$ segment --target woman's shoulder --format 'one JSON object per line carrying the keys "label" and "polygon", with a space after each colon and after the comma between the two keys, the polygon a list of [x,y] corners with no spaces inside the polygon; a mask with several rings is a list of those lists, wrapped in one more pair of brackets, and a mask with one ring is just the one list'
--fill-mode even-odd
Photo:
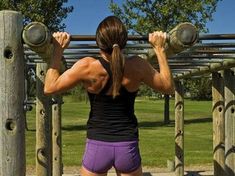
{"label": "woman's shoulder", "polygon": [[98,60],[97,59],[97,58],[89,56],[88,56],[78,59],[78,62],[85,62],[90,63]]}
{"label": "woman's shoulder", "polygon": [[98,61],[97,58],[88,56],[86,57],[85,57],[78,59],[74,65],[74,66],[78,65],[86,67],[90,65],[94,64]]}
{"label": "woman's shoulder", "polygon": [[131,56],[126,58],[126,63],[128,67],[128,65],[132,67],[134,66],[137,67],[141,67],[145,65],[147,63],[146,59],[143,58],[139,56],[135,55],[136,56]]}

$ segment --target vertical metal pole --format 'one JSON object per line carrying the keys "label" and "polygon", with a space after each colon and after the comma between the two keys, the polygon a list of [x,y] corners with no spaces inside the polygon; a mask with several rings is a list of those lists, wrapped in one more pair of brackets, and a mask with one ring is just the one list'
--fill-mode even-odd
{"label": "vertical metal pole", "polygon": [[61,112],[62,96],[58,95],[53,97],[52,114],[52,137],[53,155],[53,170],[52,175],[55,176],[61,176],[63,172],[62,163],[62,148],[61,141],[62,143],[61,136]]}
{"label": "vertical metal pole", "polygon": [[178,176],[183,176],[184,174],[184,94],[183,87],[180,81],[176,81],[175,84],[175,175]]}
{"label": "vertical metal pole", "polygon": [[226,69],[227,70],[224,70],[225,91],[224,89],[225,99],[225,167],[226,175],[229,176],[235,176],[235,69]]}
{"label": "vertical metal pole", "polygon": [[169,124],[170,122],[170,113],[169,112],[170,108],[169,104],[170,98],[168,94],[165,94],[164,97],[164,124]]}
{"label": "vertical metal pole", "polygon": [[214,171],[214,176],[220,176],[225,175],[225,145],[224,147],[225,139],[225,129],[224,108],[224,84],[223,73],[215,72],[213,73],[212,74],[212,105],[213,125],[213,151]]}
{"label": "vertical metal pole", "polygon": [[21,14],[17,12],[11,11],[0,11],[0,176],[25,176],[26,169],[25,162],[25,115],[23,107],[24,103],[24,66],[23,47],[22,43],[21,34],[23,26],[23,18]]}
{"label": "vertical metal pole", "polygon": [[45,63],[39,63],[38,65],[37,63],[36,73],[37,77],[36,86],[36,172],[37,176],[51,176],[52,174],[52,155],[51,128],[51,99],[49,96],[45,96],[43,91],[44,87],[44,84],[45,76],[47,68],[47,64]]}

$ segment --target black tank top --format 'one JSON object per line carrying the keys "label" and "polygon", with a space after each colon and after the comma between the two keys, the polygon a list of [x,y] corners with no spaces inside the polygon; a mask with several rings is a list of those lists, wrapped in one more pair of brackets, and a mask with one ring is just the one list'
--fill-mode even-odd
{"label": "black tank top", "polygon": [[87,125],[87,138],[91,139],[104,141],[109,142],[116,142],[125,141],[138,140],[138,128],[137,121],[136,117],[134,113],[134,104],[137,92],[128,92],[125,87],[121,87],[119,92],[120,94],[114,98],[110,95],[107,95],[107,91],[109,90],[112,85],[112,73],[110,67],[109,62],[108,62],[102,58],[98,58],[103,67],[105,68],[110,77],[105,86],[99,94],[88,93],[91,108]]}

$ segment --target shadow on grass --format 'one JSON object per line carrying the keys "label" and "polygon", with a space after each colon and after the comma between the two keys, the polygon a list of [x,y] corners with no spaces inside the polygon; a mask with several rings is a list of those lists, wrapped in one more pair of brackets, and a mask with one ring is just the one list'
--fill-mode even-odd
{"label": "shadow on grass", "polygon": [[190,119],[184,120],[184,124],[200,123],[205,123],[212,122],[212,117],[208,117],[204,118]]}
{"label": "shadow on grass", "polygon": [[[164,127],[174,127],[175,123],[175,121],[173,120],[171,120],[170,123],[166,124],[162,121],[157,121],[153,122],[149,121],[143,121],[139,122],[139,127],[143,129],[143,128],[147,128]],[[62,127],[62,130],[69,131],[82,131],[87,130],[87,126],[85,125],[67,125]],[[184,124],[192,124],[212,122],[212,118],[210,117],[205,118],[191,119],[184,120]]]}
{"label": "shadow on grass", "polygon": [[170,122],[169,124],[164,124],[164,122],[158,121],[154,122],[148,121],[142,121],[140,122],[139,123],[139,127],[142,128],[147,128],[160,127],[164,126],[168,127],[169,126],[170,127],[175,125]]}
{"label": "shadow on grass", "polygon": [[64,126],[63,125],[62,130],[69,131],[83,131],[87,130],[87,126],[85,125],[65,125],[67,126]]}
{"label": "shadow on grass", "polygon": [[[186,171],[186,175],[184,176],[203,176],[205,171]],[[151,176],[153,175],[149,172],[145,172],[144,171],[143,176]],[[212,175],[207,175],[210,176],[214,176]]]}
{"label": "shadow on grass", "polygon": [[[68,125],[64,126],[60,129],[67,131],[83,131],[87,130],[87,126],[85,125]],[[36,132],[36,129],[30,129],[32,128],[26,130],[29,132]]]}
{"label": "shadow on grass", "polygon": [[[142,128],[146,128],[161,127],[174,127],[175,123],[175,120],[171,120],[170,123],[166,124],[162,121],[150,122],[152,121],[143,121],[139,122],[139,127]],[[205,123],[212,122],[212,118],[211,117],[208,117],[204,118],[190,119],[184,120],[184,124],[186,125],[188,124],[192,124]]]}
{"label": "shadow on grass", "polygon": [[[205,171],[186,171],[186,175],[184,176],[203,176]],[[210,176],[214,176],[212,175],[207,175]]]}

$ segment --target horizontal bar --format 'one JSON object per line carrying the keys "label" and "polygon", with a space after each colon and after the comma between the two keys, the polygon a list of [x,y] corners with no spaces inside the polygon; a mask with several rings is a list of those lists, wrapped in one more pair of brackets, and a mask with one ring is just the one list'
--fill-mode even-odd
{"label": "horizontal bar", "polygon": [[[97,45],[93,43],[94,44],[90,43],[92,44],[82,44],[74,43],[70,43],[67,49],[99,49]],[[141,49],[139,48],[143,49],[152,48],[152,46],[148,43],[141,44],[137,43],[127,43],[126,47],[125,47],[126,49],[131,48],[136,48]],[[24,44],[24,49],[26,50],[30,50],[30,47],[28,45]]]}
{"label": "horizontal bar", "polygon": [[173,59],[168,59],[168,63],[216,63],[221,62],[224,60],[222,59],[175,59],[171,60]]}
{"label": "horizontal bar", "polygon": [[235,39],[235,34],[199,34],[199,40],[228,40]]}
{"label": "horizontal bar", "polygon": [[229,49],[214,50],[202,50],[204,49],[200,50],[201,49],[191,50],[190,49],[185,51],[184,51],[179,54],[186,54],[186,53],[190,54],[188,53],[193,54],[235,54],[235,50],[233,49],[231,49],[227,50]]}
{"label": "horizontal bar", "polygon": [[[226,40],[235,39],[235,34],[199,34],[199,40]],[[96,40],[96,36],[94,35],[71,35],[71,41],[94,41]],[[148,41],[148,35],[128,35],[128,40],[135,41]]]}
{"label": "horizontal bar", "polygon": [[[195,45],[184,51],[185,52],[190,51],[197,48],[204,48],[202,49],[209,48],[235,48],[235,43],[196,43]],[[70,44],[67,49],[99,49],[97,45],[95,44],[86,44],[70,43]],[[134,43],[132,44],[128,44],[126,45],[126,49],[129,48],[139,48],[144,49],[152,48],[152,46],[148,43],[140,44]],[[26,50],[30,50],[29,46],[28,45],[24,45],[24,49]]]}
{"label": "horizontal bar", "polygon": [[[172,60],[185,59],[199,59],[204,60],[204,59],[208,60],[219,59],[217,58],[226,59],[234,59],[235,57],[235,56],[231,57],[232,56],[227,57],[229,56],[210,56],[212,57],[204,56],[174,56],[176,57],[172,57],[168,58],[168,60]],[[66,59],[71,59],[78,60],[84,57],[86,57],[89,55],[85,54],[81,54],[79,55],[64,55],[65,59],[68,60]],[[33,55],[30,55],[26,57],[30,60],[39,59],[40,59],[42,58],[36,55],[32,56]],[[94,54],[89,56],[94,57],[98,57],[101,55],[97,54],[97,55]]]}
{"label": "horizontal bar", "polygon": [[[65,50],[63,54],[64,56],[69,55],[74,55],[87,54],[85,55],[94,54],[100,54],[100,50]],[[126,54],[148,54],[148,51],[146,50],[124,50],[123,52]],[[33,51],[28,50],[23,53],[29,56],[36,55],[38,55],[37,53]]]}
{"label": "horizontal bar", "polygon": [[195,69],[193,69],[188,72],[187,72],[180,74],[177,75],[173,78],[177,80],[186,78],[194,76],[197,76],[218,71],[230,68],[235,67],[235,59],[231,60],[228,60],[224,61],[221,63],[215,63],[210,65],[206,67],[202,67]]}
{"label": "horizontal bar", "polygon": [[[219,59],[211,60],[206,59],[208,60],[168,60],[169,65],[179,64],[183,65],[181,64],[200,64],[215,63],[219,63],[223,61],[224,60]],[[68,63],[72,63],[70,62],[74,63],[80,59],[84,57],[77,57],[75,58],[65,58],[65,61]],[[35,63],[39,62],[43,62],[43,60],[39,57],[35,58],[32,59],[34,60],[30,62],[29,60],[29,63],[37,62]],[[29,59],[30,61],[30,58]]]}
{"label": "horizontal bar", "polygon": [[[96,41],[96,36],[94,35],[71,35],[70,40],[73,41]],[[131,41],[129,40],[134,41],[138,41],[142,40],[144,41],[148,41],[148,35],[128,35],[128,40]]]}
{"label": "horizontal bar", "polygon": [[235,47],[235,43],[198,43],[193,46],[189,48],[191,49],[198,48],[202,47],[205,48],[209,47],[207,48],[233,48]]}
{"label": "horizontal bar", "polygon": [[212,58],[210,59],[214,58],[218,58],[231,59],[235,58],[235,54],[230,54],[232,55],[227,54],[215,55],[211,55],[207,54],[205,55],[178,55],[170,57],[168,58],[173,59],[188,58],[193,58],[197,59],[196,58],[200,59],[204,59],[205,57],[205,59]]}

